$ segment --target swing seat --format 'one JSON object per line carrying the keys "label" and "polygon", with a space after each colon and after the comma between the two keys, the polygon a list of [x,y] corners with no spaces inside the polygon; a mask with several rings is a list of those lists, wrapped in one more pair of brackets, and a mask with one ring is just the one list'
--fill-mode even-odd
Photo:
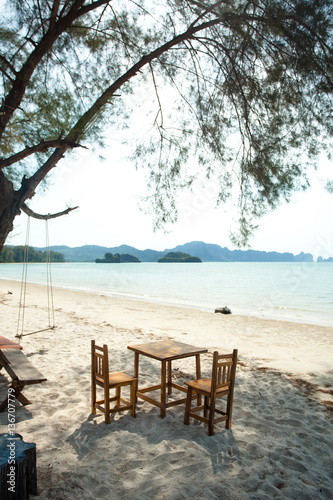
{"label": "swing seat", "polygon": [[[3,366],[12,380],[10,388],[14,388],[14,395],[18,401],[25,405],[32,403],[23,395],[22,391],[26,385],[41,383],[47,380],[33,365],[26,356],[20,349],[2,349],[0,352],[0,370]],[[2,412],[8,407],[8,394],[0,406],[0,412]]]}
{"label": "swing seat", "polygon": [[[49,324],[48,328],[39,329],[28,333],[24,333],[24,315],[26,299],[27,276],[29,257],[30,214],[28,216],[26,236],[26,241],[24,249],[23,265],[23,269],[21,287],[21,292],[19,306],[19,311],[16,337],[20,340],[24,336],[46,331],[55,329],[53,295],[51,273],[51,264],[49,247],[48,224],[48,216],[45,216],[46,230],[46,264],[47,286],[47,294],[48,308]],[[53,317],[53,325],[51,325],[51,312]]]}

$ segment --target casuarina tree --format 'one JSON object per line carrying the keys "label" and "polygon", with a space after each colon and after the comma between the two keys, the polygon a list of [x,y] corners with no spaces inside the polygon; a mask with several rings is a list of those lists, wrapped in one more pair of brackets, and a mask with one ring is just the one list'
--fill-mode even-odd
{"label": "casuarina tree", "polygon": [[[149,190],[147,202],[155,215],[155,225],[160,226],[177,218],[177,192],[200,178],[212,178],[218,187],[217,203],[224,202],[237,188],[239,223],[235,237],[240,244],[246,242],[257,219],[284,199],[288,200],[293,192],[308,185],[308,167],[316,165],[318,155],[330,149],[332,134],[332,0],[244,0],[208,1],[186,0],[8,0],[1,8],[0,62],[2,99],[0,111],[0,250],[12,229],[15,217],[23,211],[35,217],[44,217],[27,204],[51,171],[61,164],[62,159],[80,149],[104,144],[106,132],[111,135],[113,128],[125,127],[136,104],[142,104],[141,89],[149,89],[146,110],[151,112],[151,133],[139,136],[132,153],[134,163],[149,170]],[[68,208],[52,217],[69,212]],[[165,92],[170,98],[165,106]]]}

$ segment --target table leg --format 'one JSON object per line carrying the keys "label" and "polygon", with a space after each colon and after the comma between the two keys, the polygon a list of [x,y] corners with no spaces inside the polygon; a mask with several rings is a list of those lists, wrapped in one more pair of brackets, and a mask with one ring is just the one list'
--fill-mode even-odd
{"label": "table leg", "polygon": [[[134,377],[137,378],[138,378],[139,374],[139,354],[135,352],[134,355]],[[137,397],[135,394],[135,405],[137,402]],[[137,383],[137,391],[138,389],[138,381]]]}
{"label": "table leg", "polygon": [[168,361],[168,394],[169,396],[172,392],[172,361]]}
{"label": "table leg", "polygon": [[137,378],[138,378],[139,370],[139,355],[136,351],[134,354],[134,377]]}
{"label": "table leg", "polygon": [[164,418],[166,413],[166,361],[162,361],[161,372],[161,407],[160,414],[161,418]]}
{"label": "table leg", "polygon": [[[200,358],[200,354],[196,354],[196,378],[199,379],[201,378],[201,371]],[[197,403],[199,407],[201,404],[201,397],[198,393],[197,398]]]}
{"label": "table leg", "polygon": [[199,379],[201,378],[201,371],[200,358],[200,354],[196,354],[196,378]]}

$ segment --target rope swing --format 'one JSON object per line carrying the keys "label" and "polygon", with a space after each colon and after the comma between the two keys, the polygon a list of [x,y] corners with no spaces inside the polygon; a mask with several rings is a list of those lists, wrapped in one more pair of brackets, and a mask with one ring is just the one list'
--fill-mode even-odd
{"label": "rope swing", "polygon": [[46,331],[56,329],[55,323],[53,293],[52,284],[51,265],[49,243],[48,219],[46,217],[45,222],[46,245],[45,254],[46,259],[47,293],[48,325],[48,327],[43,329],[38,330],[27,333],[24,333],[24,326],[26,302],[27,280],[28,263],[29,253],[30,223],[30,216],[28,216],[25,245],[24,248],[24,253],[20,297],[17,329],[17,333],[16,337],[20,339],[25,336]]}

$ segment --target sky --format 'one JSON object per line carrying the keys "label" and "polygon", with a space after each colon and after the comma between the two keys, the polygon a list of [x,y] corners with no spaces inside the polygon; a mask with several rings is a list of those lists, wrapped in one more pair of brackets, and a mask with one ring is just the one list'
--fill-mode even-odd
{"label": "sky", "polygon": [[[184,192],[178,201],[179,217],[178,222],[168,228],[168,233],[161,231],[154,232],[151,214],[144,214],[138,207],[141,197],[147,193],[145,176],[142,170],[137,171],[126,157],[126,146],[115,148],[110,148],[103,151],[104,160],[100,160],[97,154],[87,149],[81,150],[76,160],[65,158],[51,176],[47,190],[43,193],[37,193],[28,205],[37,213],[56,213],[70,206],[79,206],[78,210],[48,222],[50,245],[64,245],[75,247],[89,244],[110,247],[126,244],[142,250],[147,249],[164,250],[192,241],[202,241],[234,249],[229,237],[230,229],[235,227],[233,209],[229,204],[216,208],[214,197],[216,190],[213,182],[208,181],[204,186],[196,185],[193,192]],[[311,188],[301,193],[295,193],[291,202],[282,204],[278,209],[262,218],[259,227],[250,241],[250,248],[257,250],[298,253],[303,252],[325,258],[333,256],[333,195],[324,190],[323,181],[326,175],[332,179],[332,163],[323,160],[317,173],[311,177]],[[45,221],[31,219],[29,245],[39,247],[45,246]],[[26,237],[27,216],[23,214],[16,219],[14,229],[6,243],[12,245],[24,244]]]}
{"label": "sky", "polygon": [[[169,232],[153,231],[153,216],[139,210],[140,198],[148,193],[143,169],[137,171],[128,157],[139,134],[141,139],[150,132],[152,121],[159,109],[153,84],[146,83],[142,86],[138,85],[134,95],[122,96],[126,109],[135,109],[126,123],[129,128],[123,131],[121,119],[116,119],[113,129],[105,130],[106,142],[110,146],[101,151],[80,148],[76,149],[76,159],[65,156],[49,176],[47,189],[43,192],[39,190],[28,204],[33,211],[44,214],[60,212],[70,206],[79,206],[78,210],[48,222],[50,245],[65,245],[72,247],[95,245],[113,247],[125,244],[141,249],[165,250],[192,241],[202,241],[234,249],[229,236],[231,230],[235,230],[235,212],[231,203],[216,208],[215,198],[216,188],[213,181],[206,182],[204,186],[197,184],[192,192],[183,192],[178,201],[179,216],[177,223],[167,228]],[[326,258],[333,256],[333,195],[324,190],[324,178],[333,179],[333,163],[322,158],[318,171],[310,177],[311,187],[305,192],[295,193],[290,203],[282,203],[278,209],[268,214],[259,221],[259,227],[249,242],[250,248],[256,250],[298,253],[303,252]],[[27,216],[23,214],[15,219],[14,229],[5,243],[12,245],[23,245],[26,239]],[[29,245],[37,247],[45,247],[45,221],[31,219]],[[179,97],[177,92],[162,80],[159,101],[172,117],[172,103]],[[103,155],[104,160],[99,160],[99,154]],[[164,115],[164,125],[168,118]],[[124,136],[128,142],[123,144]]]}
{"label": "sky", "polygon": [[[90,244],[111,247],[126,244],[142,250],[149,248],[160,250],[169,249],[188,242],[198,240],[235,249],[229,237],[230,230],[235,229],[233,208],[229,204],[215,208],[214,196],[216,190],[213,182],[207,183],[204,187],[196,186],[193,193],[185,192],[178,201],[179,215],[178,222],[168,229],[168,234],[161,231],[153,232],[153,217],[139,210],[140,197],[146,194],[146,180],[142,171],[136,171],[130,161],[126,159],[126,146],[109,148],[101,152],[106,160],[100,161],[97,154],[85,149],[79,149],[77,160],[64,158],[49,178],[49,187],[44,193],[38,192],[28,204],[37,213],[53,213],[61,211],[70,206],[80,206],[68,215],[48,221],[50,245],[64,245],[75,247]],[[333,196],[324,189],[323,180],[326,176],[333,180],[333,164],[323,160],[320,164],[319,172],[311,177],[311,188],[301,193],[295,193],[290,203],[284,203],[275,211],[266,215],[259,223],[259,227],[249,242],[251,248],[257,250],[299,253],[311,253],[316,259],[319,255],[325,258],[333,256]],[[14,229],[8,238],[6,244],[21,245],[25,243],[26,236],[27,216],[23,214],[15,219]],[[31,219],[30,238],[29,245],[39,247],[45,246],[45,221]],[[136,90],[135,98],[142,102],[153,101],[153,87],[144,90],[140,85]],[[163,91],[162,96],[167,105],[172,95]]]}

